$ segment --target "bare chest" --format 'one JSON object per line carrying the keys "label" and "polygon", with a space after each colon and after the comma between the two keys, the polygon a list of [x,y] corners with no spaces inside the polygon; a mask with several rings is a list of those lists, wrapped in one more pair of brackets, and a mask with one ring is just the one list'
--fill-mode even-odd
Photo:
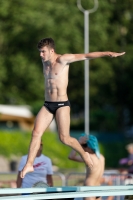
{"label": "bare chest", "polygon": [[43,65],[43,72],[45,77],[48,78],[57,78],[59,76],[63,69],[63,67],[57,64],[53,66],[45,65]]}
{"label": "bare chest", "polygon": [[65,78],[68,76],[68,66],[63,66],[60,64],[56,64],[52,66],[48,65],[43,65],[43,71],[45,79],[55,79],[62,78],[60,79]]}

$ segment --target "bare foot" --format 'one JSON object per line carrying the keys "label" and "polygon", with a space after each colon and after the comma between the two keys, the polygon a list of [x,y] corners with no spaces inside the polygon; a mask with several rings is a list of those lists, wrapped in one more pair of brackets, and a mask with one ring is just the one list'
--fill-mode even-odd
{"label": "bare foot", "polygon": [[88,152],[85,152],[85,155],[84,160],[87,166],[91,169],[93,168],[93,163],[91,158]]}
{"label": "bare foot", "polygon": [[25,166],[21,172],[20,175],[21,179],[22,177],[23,179],[28,172],[33,172],[34,170],[33,166],[29,165],[25,165]]}

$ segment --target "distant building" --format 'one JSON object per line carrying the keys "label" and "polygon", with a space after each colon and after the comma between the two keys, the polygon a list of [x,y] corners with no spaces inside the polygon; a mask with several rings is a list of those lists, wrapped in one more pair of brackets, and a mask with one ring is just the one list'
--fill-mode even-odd
{"label": "distant building", "polygon": [[[26,131],[31,131],[33,129],[35,117],[31,111],[30,106],[24,105],[4,105],[0,104],[0,129],[11,130],[20,129]],[[56,124],[54,119],[50,125],[49,129],[52,131],[56,131]]]}
{"label": "distant building", "polygon": [[29,106],[9,105],[1,105],[0,103],[0,129],[6,129],[11,130],[18,129],[27,130],[27,131],[32,129],[34,124],[34,120],[35,118],[31,111]]}

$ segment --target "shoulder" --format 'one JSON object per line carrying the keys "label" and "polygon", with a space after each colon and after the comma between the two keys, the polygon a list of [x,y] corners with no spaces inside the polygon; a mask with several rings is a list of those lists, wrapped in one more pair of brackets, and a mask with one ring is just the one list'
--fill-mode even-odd
{"label": "shoulder", "polygon": [[41,156],[42,159],[46,161],[47,159],[47,161],[51,161],[51,160],[47,155],[46,157],[43,153]]}
{"label": "shoulder", "polygon": [[21,158],[21,160],[26,160],[28,155],[23,155]]}
{"label": "shoulder", "polygon": [[66,53],[65,54],[59,55],[58,54],[57,60],[58,62],[66,64],[66,63],[70,63],[69,62],[74,56],[74,54]]}
{"label": "shoulder", "polygon": [[105,161],[105,157],[101,154],[100,155],[100,160],[104,162]]}
{"label": "shoulder", "polygon": [[106,159],[105,158],[101,153],[100,156],[102,159]]}
{"label": "shoulder", "polygon": [[19,165],[22,166],[26,163],[27,159],[27,155],[25,155],[21,157]]}

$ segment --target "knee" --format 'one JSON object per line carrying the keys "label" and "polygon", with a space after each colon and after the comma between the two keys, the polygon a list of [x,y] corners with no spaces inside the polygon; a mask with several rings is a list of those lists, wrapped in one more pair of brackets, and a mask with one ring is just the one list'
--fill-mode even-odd
{"label": "knee", "polygon": [[42,134],[39,130],[33,129],[32,134],[32,136],[37,137],[41,136]]}
{"label": "knee", "polygon": [[61,135],[60,138],[61,142],[67,145],[70,145],[71,141],[71,137],[69,136],[65,136]]}

